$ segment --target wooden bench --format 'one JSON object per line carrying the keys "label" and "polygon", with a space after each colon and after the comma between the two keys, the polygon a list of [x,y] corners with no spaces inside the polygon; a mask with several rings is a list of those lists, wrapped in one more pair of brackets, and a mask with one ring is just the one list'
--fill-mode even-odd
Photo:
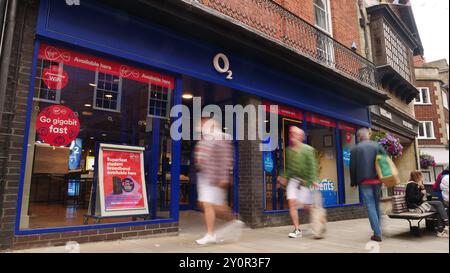
{"label": "wooden bench", "polygon": [[[421,236],[420,229],[420,224],[425,218],[426,222],[426,229],[430,231],[434,231],[434,225],[431,225],[436,222],[436,218],[437,212],[417,213],[411,212],[407,209],[405,197],[405,188],[400,187],[396,187],[394,190],[394,195],[392,198],[392,212],[388,216],[389,218],[394,219],[399,219],[408,220],[410,228],[410,233],[416,236]],[[413,225],[413,221],[418,221],[417,225]]]}

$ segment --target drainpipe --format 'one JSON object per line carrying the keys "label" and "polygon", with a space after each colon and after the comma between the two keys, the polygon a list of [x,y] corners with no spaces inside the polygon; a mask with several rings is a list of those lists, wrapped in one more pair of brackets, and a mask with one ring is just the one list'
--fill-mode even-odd
{"label": "drainpipe", "polygon": [[3,42],[3,38],[5,22],[6,8],[7,4],[7,0],[0,0],[0,57],[1,55]]}
{"label": "drainpipe", "polygon": [[5,98],[6,91],[8,78],[9,68],[11,57],[12,46],[15,27],[16,16],[17,6],[17,0],[9,0],[6,9],[7,9],[5,25],[4,38],[2,44],[0,59],[0,127],[1,129],[4,110]]}

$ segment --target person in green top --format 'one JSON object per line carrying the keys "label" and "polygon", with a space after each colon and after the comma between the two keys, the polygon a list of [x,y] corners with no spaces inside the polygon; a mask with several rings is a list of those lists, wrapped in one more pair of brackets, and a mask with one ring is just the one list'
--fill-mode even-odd
{"label": "person in green top", "polygon": [[[317,171],[318,169],[315,148],[303,143],[305,136],[304,131],[294,125],[289,128],[289,136],[290,144],[286,151],[285,172],[281,175],[278,178],[279,183],[285,187],[287,183],[286,191],[290,214],[292,220],[295,228],[293,232],[289,234],[290,238],[302,237],[302,233],[300,227],[298,212],[298,205],[305,205],[298,203],[298,198],[300,185],[303,186],[301,190],[304,191],[312,197],[308,188],[317,182]],[[304,207],[309,208],[309,205]]]}

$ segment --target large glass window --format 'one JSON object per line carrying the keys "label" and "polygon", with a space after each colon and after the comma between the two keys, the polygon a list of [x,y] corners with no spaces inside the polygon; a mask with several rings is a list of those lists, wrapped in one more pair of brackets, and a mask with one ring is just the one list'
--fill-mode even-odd
{"label": "large glass window", "polygon": [[330,119],[316,115],[307,113],[307,143],[316,149],[318,157],[319,170],[318,174],[318,178],[323,198],[324,206],[334,206],[339,204],[339,189],[337,163],[336,134],[335,135],[336,122]]}
{"label": "large glass window", "polygon": [[[167,99],[174,89],[174,81],[171,77],[140,68],[127,66],[118,62],[60,47],[42,44],[40,48],[36,71],[34,99],[31,108],[31,119],[29,131],[20,225],[21,229],[28,229],[72,226],[95,223],[91,220],[84,224],[84,216],[89,213],[96,200],[93,190],[96,180],[98,145],[103,143],[144,148],[143,161],[146,192],[139,192],[138,195],[146,194],[150,214],[137,217],[127,216],[101,219],[99,223],[125,222],[140,219],[153,219],[168,218],[170,214],[172,141],[170,137],[170,121],[163,112],[153,112],[150,117],[149,98],[153,93],[149,90],[164,90],[165,94],[161,99]],[[120,183],[114,183],[114,194],[133,193],[136,185],[125,179]]]}
{"label": "large glass window", "polygon": [[[265,210],[281,210],[288,209],[288,203],[286,197],[286,188],[277,183],[277,177],[285,171],[286,148],[289,146],[289,136],[288,131],[290,126],[296,126],[303,129],[303,114],[301,111],[284,106],[279,105],[278,122],[279,135],[278,140],[278,148],[271,152],[263,152],[263,156],[262,163],[263,167],[264,189],[264,206]],[[270,129],[270,120],[269,115],[273,115],[276,113],[267,113],[266,121],[267,131]],[[275,141],[271,139],[269,140],[265,140],[264,142],[269,145],[268,141]],[[271,103],[264,103],[267,107]]]}

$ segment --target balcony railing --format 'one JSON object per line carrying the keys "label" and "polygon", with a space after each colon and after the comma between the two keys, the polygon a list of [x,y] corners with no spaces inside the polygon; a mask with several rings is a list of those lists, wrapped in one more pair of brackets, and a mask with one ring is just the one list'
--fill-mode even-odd
{"label": "balcony railing", "polygon": [[275,42],[280,43],[285,47],[295,52],[357,81],[371,86],[375,88],[377,87],[374,64],[342,44],[336,41],[330,36],[284,8],[273,1],[269,0],[181,0],[203,10],[220,16],[239,25],[243,25],[262,36]]}

